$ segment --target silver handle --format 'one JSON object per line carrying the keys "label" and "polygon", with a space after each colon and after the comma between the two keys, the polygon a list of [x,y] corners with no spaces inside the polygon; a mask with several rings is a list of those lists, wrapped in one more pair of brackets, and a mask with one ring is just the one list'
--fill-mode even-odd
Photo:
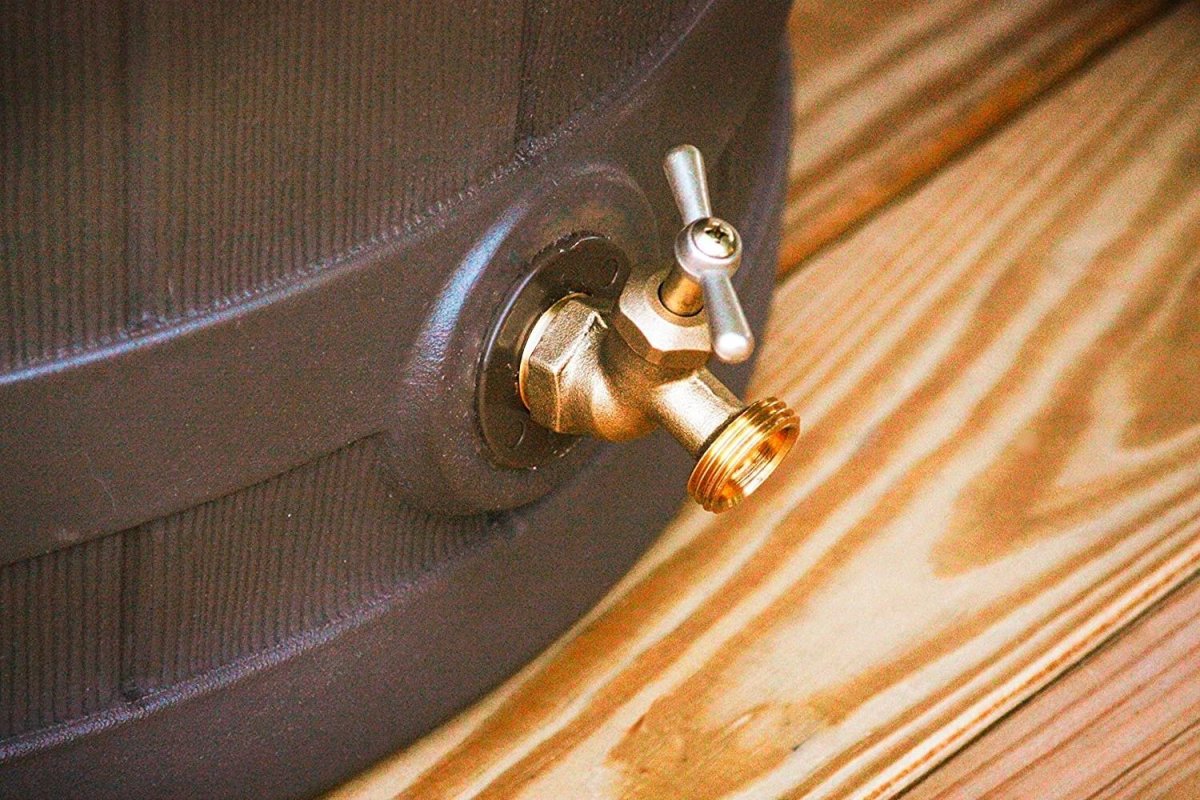
{"label": "silver handle", "polygon": [[702,154],[696,146],[685,144],[673,148],[664,159],[664,171],[685,226],[699,219],[713,216],[706,179]]}
{"label": "silver handle", "polygon": [[707,308],[712,351],[720,361],[737,364],[749,358],[756,344],[731,280],[740,265],[742,250],[740,236],[731,224],[713,216],[701,152],[693,145],[680,145],[670,150],[664,160],[664,171],[685,226],[677,237],[675,246],[676,264],[664,282],[660,295],[663,304],[674,313],[685,315],[697,313],[701,307]]}
{"label": "silver handle", "polygon": [[744,362],[752,353],[755,345],[754,337],[728,274],[712,270],[705,273],[701,283],[707,310],[713,351],[720,361],[731,364]]}

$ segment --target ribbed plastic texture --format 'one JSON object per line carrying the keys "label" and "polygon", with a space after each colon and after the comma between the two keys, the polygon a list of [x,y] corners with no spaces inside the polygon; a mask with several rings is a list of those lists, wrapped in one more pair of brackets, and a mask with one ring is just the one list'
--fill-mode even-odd
{"label": "ribbed plastic texture", "polygon": [[561,0],[424,2],[262,2],[146,3],[113,1],[82,3],[6,2],[0,37],[0,292],[0,372],[102,345],[218,308],[326,265],[374,240],[386,238],[477,185],[564,124],[685,19],[686,0],[649,4]]}
{"label": "ribbed plastic texture", "polygon": [[119,535],[91,541],[45,556],[0,568],[0,738],[80,717],[107,707],[119,699],[121,614],[121,541]]}
{"label": "ribbed plastic texture", "polygon": [[[20,0],[2,5],[0,77],[0,374],[41,364],[209,313],[324,268],[455,204],[463,194],[538,149],[620,79],[646,67],[658,43],[682,30],[697,4],[682,0],[643,5],[615,0],[450,0],[148,3],[133,0]],[[367,439],[289,473],[160,520],[19,563],[0,566],[0,739],[42,729],[145,696],[344,617],[465,546],[488,526],[485,518],[434,518],[395,503],[378,443]]]}
{"label": "ribbed plastic texture", "polygon": [[379,441],[368,438],[280,476],[175,515],[116,534],[0,568],[0,739],[70,720],[146,695],[251,654],[262,652],[301,633],[345,617],[364,604],[387,596],[407,580],[469,546],[489,525],[486,517],[438,517],[397,505]]}
{"label": "ribbed plastic texture", "polygon": [[125,96],[122,59],[125,19],[104,3],[77,3],[72,0],[49,1],[38,5],[7,2],[0,4],[0,177],[0,371],[105,340],[130,327],[130,285],[126,259],[125,148]]}

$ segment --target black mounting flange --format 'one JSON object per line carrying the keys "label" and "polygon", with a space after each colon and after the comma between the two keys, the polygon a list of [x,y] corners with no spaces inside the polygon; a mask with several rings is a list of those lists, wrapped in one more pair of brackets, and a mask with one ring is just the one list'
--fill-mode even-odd
{"label": "black mounting flange", "polygon": [[514,288],[502,306],[486,343],[479,373],[477,411],[480,428],[491,460],[498,466],[516,469],[529,469],[553,461],[566,453],[579,438],[554,432],[535,423],[519,397],[518,372],[522,348],[536,320],[559,299],[571,293],[585,293],[603,306],[610,307],[615,303],[629,276],[630,264],[626,254],[601,234],[581,233],[564,238],[546,248],[534,259],[530,270]]}

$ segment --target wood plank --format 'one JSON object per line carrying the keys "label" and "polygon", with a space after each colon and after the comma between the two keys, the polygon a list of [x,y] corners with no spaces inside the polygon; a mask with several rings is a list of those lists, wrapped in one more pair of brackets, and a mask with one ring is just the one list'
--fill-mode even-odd
{"label": "wood plank", "polygon": [[1158,0],[1025,0],[954,0],[925,3],[900,0],[863,4],[854,0],[800,0],[793,9],[788,32],[794,59],[795,76],[793,153],[780,268],[786,272],[1006,122],[1049,87],[1167,6]]}
{"label": "wood plank", "polygon": [[719,518],[686,511],[601,606],[523,672],[441,729],[335,794],[339,797],[786,796],[880,798],[897,794],[1090,652],[1195,572],[1200,562],[1200,179],[1200,12],[1193,4],[1130,40],[964,159],[794,274],[781,288],[753,395],[780,394],[795,405],[806,427],[796,453],[750,505]]}
{"label": "wood plank", "polygon": [[1200,581],[1192,581],[1111,643],[974,742],[904,795],[905,800],[948,800],[966,797],[985,797],[995,800],[1053,797],[1057,800],[1128,800],[1151,796],[1195,799],[1200,793],[1200,673],[1194,668],[1200,653]]}

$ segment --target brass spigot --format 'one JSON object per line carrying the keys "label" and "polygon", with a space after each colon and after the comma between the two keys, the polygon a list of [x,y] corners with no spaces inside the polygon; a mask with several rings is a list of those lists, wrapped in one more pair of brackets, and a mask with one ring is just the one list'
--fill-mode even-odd
{"label": "brass spigot", "polygon": [[661,426],[698,460],[687,485],[690,495],[707,510],[718,513],[733,507],[757,488],[783,459],[798,435],[798,416],[775,397],[744,404],[705,367],[711,353],[729,364],[745,360],[752,353],[755,342],[730,279],[741,261],[741,239],[733,225],[712,215],[701,155],[697,148],[685,144],[669,152],[663,165],[685,225],[675,241],[675,263],[666,269],[636,268],[610,313],[581,293],[563,297],[537,319],[520,353],[519,392],[534,421],[556,432],[619,441],[638,438]]}

